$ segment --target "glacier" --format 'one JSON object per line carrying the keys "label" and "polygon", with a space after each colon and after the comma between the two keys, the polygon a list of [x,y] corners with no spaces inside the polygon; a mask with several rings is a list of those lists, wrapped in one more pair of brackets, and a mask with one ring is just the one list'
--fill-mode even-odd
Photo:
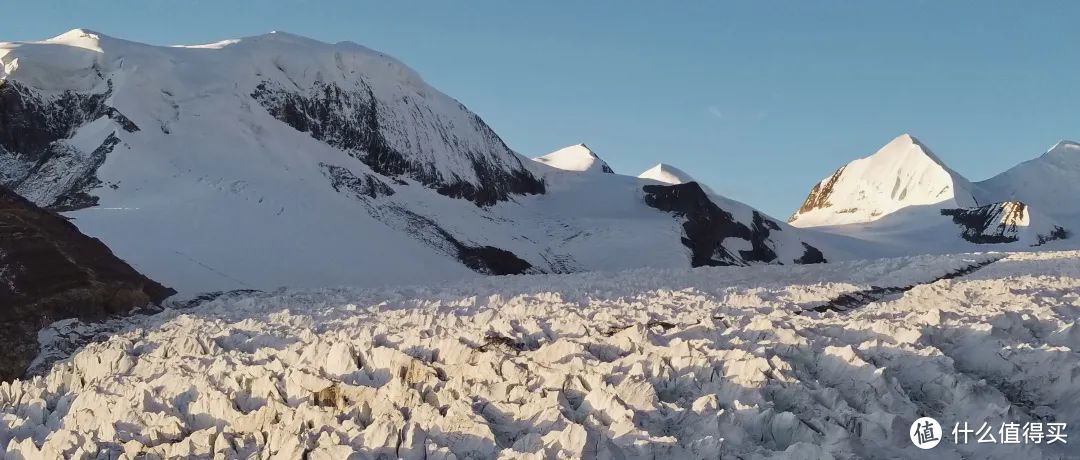
{"label": "glacier", "polygon": [[[60,359],[33,378],[0,384],[0,441],[5,458],[111,457],[338,458],[894,458],[920,455],[905,432],[912,421],[925,414],[938,418],[948,431],[954,422],[1047,421],[1080,423],[1080,335],[1076,327],[1080,287],[1080,252],[1030,252],[921,256],[817,265],[640,269],[606,273],[488,277],[446,284],[374,288],[297,290],[227,295],[192,306],[94,324],[61,323],[42,332],[43,345]],[[1076,458],[1070,444],[987,445],[942,443],[931,452],[935,458]],[[848,311],[813,311],[838,296],[875,287],[911,286]],[[109,331],[71,353],[51,345],[60,330]],[[948,275],[974,263],[983,268],[956,278]]]}

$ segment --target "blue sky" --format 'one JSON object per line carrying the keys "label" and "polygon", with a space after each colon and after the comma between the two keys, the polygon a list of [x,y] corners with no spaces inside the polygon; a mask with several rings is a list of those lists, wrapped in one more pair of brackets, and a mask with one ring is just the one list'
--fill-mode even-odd
{"label": "blue sky", "polygon": [[1080,2],[923,2],[775,1],[730,3],[726,2],[548,1],[387,2],[272,0],[108,0],[4,0],[5,10],[19,19],[5,21],[0,40],[40,40],[80,26],[113,36],[158,44],[198,43],[281,30],[332,42],[350,40],[395,56],[420,72],[428,82],[477,111],[515,150],[534,157],[568,144],[585,142],[621,173],[636,174],[660,161],[678,166],[719,191],[784,219],[799,205],[812,185],[849,160],[869,154],[902,132],[913,133],[968,179],[981,180],[1040,153],[1059,139],[1080,139]]}

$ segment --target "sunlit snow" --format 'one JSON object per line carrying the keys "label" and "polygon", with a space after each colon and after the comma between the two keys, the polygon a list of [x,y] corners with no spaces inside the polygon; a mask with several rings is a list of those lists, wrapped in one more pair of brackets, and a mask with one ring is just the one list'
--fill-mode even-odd
{"label": "sunlit snow", "polygon": [[[927,256],[808,266],[761,266],[746,268],[643,269],[620,272],[483,278],[449,285],[368,290],[316,290],[228,296],[191,308],[99,325],[59,324],[68,329],[113,328],[112,337],[85,347],[41,377],[0,385],[0,444],[11,458],[126,455],[316,458],[376,457],[431,458],[890,458],[915,456],[906,431],[914,419],[929,414],[950,429],[954,422],[1050,421],[1080,423],[1080,335],[1075,326],[1080,289],[1080,252]],[[934,458],[1036,458],[1068,455],[1070,445],[995,445],[942,443],[932,451]],[[815,313],[812,309],[839,295],[881,286],[916,287],[845,312]],[[965,266],[993,262],[973,273],[951,280],[929,282]],[[56,334],[41,333],[47,351]]]}

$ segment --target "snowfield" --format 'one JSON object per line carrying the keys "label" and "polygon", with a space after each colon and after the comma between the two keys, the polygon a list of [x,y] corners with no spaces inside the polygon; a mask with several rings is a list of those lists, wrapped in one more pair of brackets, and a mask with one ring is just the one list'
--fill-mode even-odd
{"label": "snowfield", "polygon": [[[1079,439],[1071,435],[1068,444],[954,444],[950,433],[954,423],[1063,422],[1080,427],[1080,332],[1076,325],[1080,304],[1080,252],[924,256],[808,266],[758,266],[746,268],[644,269],[617,272],[480,278],[442,286],[298,291],[227,295],[195,306],[99,325],[60,323],[40,334],[47,354],[63,354],[55,340],[60,329],[112,335],[84,347],[37,378],[0,385],[0,447],[8,458],[170,458],[196,456],[226,458],[743,458],[1080,458]],[[908,439],[908,427],[919,416],[934,416],[944,427],[946,439],[931,451],[917,450]],[[845,311],[813,311],[843,294],[880,292]],[[950,279],[933,281],[971,266],[979,270]]]}
{"label": "snowfield", "polygon": [[[338,285],[362,287],[454,281],[490,274],[562,273],[647,267],[678,267],[710,261],[729,265],[834,261],[846,258],[848,245],[833,250],[808,239],[817,236],[765,217],[750,206],[720,197],[679,204],[671,187],[657,190],[655,181],[617,174],[583,143],[532,160],[512,150],[481,118],[456,100],[425,83],[417,73],[396,59],[352,42],[326,43],[286,33],[273,33],[199,46],[153,46],[78,29],[41,42],[0,42],[0,120],[40,120],[13,125],[0,140],[0,182],[40,206],[62,211],[84,234],[100,239],[119,257],[147,276],[177,290],[180,297],[237,289],[316,288]],[[711,212],[719,217],[710,229],[684,242],[688,214]],[[689,250],[695,240],[714,251],[694,256]]]}

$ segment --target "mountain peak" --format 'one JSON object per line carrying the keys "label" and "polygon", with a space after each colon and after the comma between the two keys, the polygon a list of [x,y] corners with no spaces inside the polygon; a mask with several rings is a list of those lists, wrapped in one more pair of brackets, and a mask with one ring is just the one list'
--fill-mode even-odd
{"label": "mountain peak", "polygon": [[1080,190],[1080,143],[1067,140],[1061,140],[1039,156],[1023,162],[1005,171],[978,184],[986,194],[984,201],[1004,201],[1013,200],[1022,201],[1043,213],[1066,221],[1075,222],[1076,216],[1080,216],[1080,204],[1062,197],[1075,197]]}
{"label": "mountain peak", "polygon": [[1068,154],[1072,155],[1076,154],[1080,154],[1080,143],[1068,140],[1060,140],[1045,153],[1045,155],[1056,154]]}
{"label": "mountain peak", "polygon": [[264,34],[247,37],[247,39],[269,41],[292,43],[299,43],[320,44],[327,45],[327,43],[308,37],[301,35],[283,31],[274,30]]}
{"label": "mountain peak", "polygon": [[574,144],[548,154],[532,159],[535,161],[541,163],[560,169],[572,171],[613,173],[613,170],[593,151],[584,143]]}
{"label": "mountain peak", "polygon": [[679,184],[696,181],[695,179],[685,172],[678,168],[668,164],[663,163],[659,163],[651,168],[641,173],[638,177],[644,179],[648,179],[671,184]]}
{"label": "mountain peak", "polygon": [[70,38],[91,38],[96,39],[105,38],[109,38],[109,37],[90,29],[82,28],[75,28],[61,34],[52,38],[55,40]]}
{"label": "mountain peak", "polygon": [[900,161],[916,161],[922,157],[925,157],[938,164],[944,167],[944,163],[923,143],[918,139],[910,134],[905,133],[898,136],[892,140],[866,159],[881,158],[893,158]]}
{"label": "mountain peak", "polygon": [[894,141],[903,141],[911,143],[919,143],[918,139],[908,133],[903,133],[895,138],[894,137]]}
{"label": "mountain peak", "polygon": [[45,41],[48,43],[53,43],[93,49],[99,48],[101,42],[115,39],[111,37],[89,29],[81,28],[75,28]]}
{"label": "mountain peak", "polygon": [[907,207],[921,206],[968,207],[976,204],[971,183],[950,169],[924,144],[914,137],[905,133],[895,138],[870,156],[854,160],[814,186],[801,208],[791,218],[792,223],[801,226],[835,225],[870,222]]}
{"label": "mountain peak", "polygon": [[715,195],[715,193],[711,188],[697,180],[689,174],[682,170],[669,164],[663,163],[658,163],[653,167],[641,173],[638,177],[642,179],[646,179],[653,180],[669,184],[676,185],[691,182],[695,182],[708,194]]}

